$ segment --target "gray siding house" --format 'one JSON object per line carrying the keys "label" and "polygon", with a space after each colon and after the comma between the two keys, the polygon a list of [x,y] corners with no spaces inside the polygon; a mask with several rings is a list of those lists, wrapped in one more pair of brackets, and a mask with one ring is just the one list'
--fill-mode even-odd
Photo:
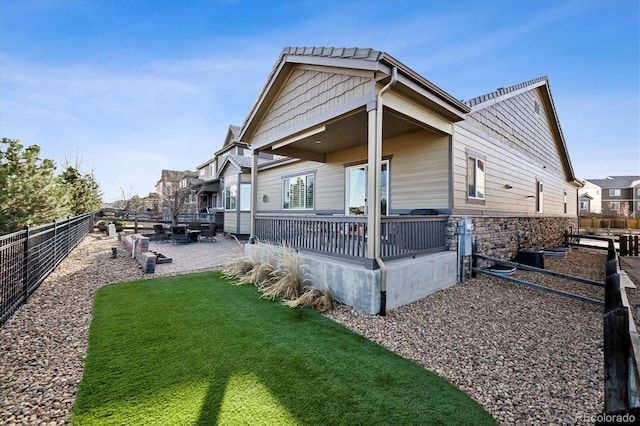
{"label": "gray siding house", "polygon": [[[284,243],[298,249],[312,269],[314,284],[331,290],[338,300],[370,313],[382,313],[457,283],[470,254],[467,237],[461,245],[459,232],[472,233],[478,252],[506,258],[514,258],[519,247],[545,247],[561,244],[563,231],[577,227],[577,182],[571,165],[547,78],[543,77],[462,102],[385,52],[360,48],[291,47],[282,52],[241,129],[240,139],[253,149],[253,160],[240,181],[250,184],[251,210],[247,215],[253,244],[245,246],[248,256],[264,256],[264,242]],[[286,157],[270,164],[260,164],[260,154]]]}
{"label": "gray siding house", "polygon": [[599,196],[600,206],[596,208],[604,215],[614,217],[621,217],[636,218],[640,217],[640,176],[609,176],[603,179],[586,179],[584,188],[579,192],[590,195],[599,192]]}

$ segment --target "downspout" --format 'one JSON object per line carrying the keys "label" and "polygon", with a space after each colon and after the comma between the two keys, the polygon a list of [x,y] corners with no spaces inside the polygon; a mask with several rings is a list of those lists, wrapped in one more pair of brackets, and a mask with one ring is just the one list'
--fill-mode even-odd
{"label": "downspout", "polygon": [[250,218],[250,237],[249,241],[252,245],[256,243],[256,235],[255,218],[257,210],[257,184],[258,164],[259,152],[255,149],[252,156],[251,177],[251,195]]}
{"label": "downspout", "polygon": [[383,116],[383,95],[388,90],[397,82],[397,67],[392,67],[391,79],[388,84],[381,89],[377,96],[376,109],[377,107],[376,122],[375,155],[375,196],[373,201],[374,229],[374,257],[380,268],[381,279],[380,294],[380,309],[378,315],[386,316],[387,268],[381,258],[381,222],[380,199],[382,155],[382,142],[383,136],[382,132]]}

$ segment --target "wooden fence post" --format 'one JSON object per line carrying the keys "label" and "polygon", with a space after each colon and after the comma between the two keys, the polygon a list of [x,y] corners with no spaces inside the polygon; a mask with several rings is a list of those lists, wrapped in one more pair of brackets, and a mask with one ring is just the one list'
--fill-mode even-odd
{"label": "wooden fence post", "polygon": [[619,240],[619,244],[620,256],[627,256],[628,254],[628,240],[627,235],[620,235]]}
{"label": "wooden fence post", "polygon": [[[607,275],[605,281],[605,313],[620,307],[622,306],[622,300],[620,290],[620,275],[616,273],[610,275]],[[607,270],[609,270],[609,265],[611,262],[615,262],[615,260],[607,262]]]}
{"label": "wooden fence post", "polygon": [[629,409],[628,399],[629,359],[629,355],[630,341],[628,332],[629,318],[628,309],[625,307],[621,307],[612,310],[604,315],[604,362],[605,398],[605,413],[609,413],[622,412]]}

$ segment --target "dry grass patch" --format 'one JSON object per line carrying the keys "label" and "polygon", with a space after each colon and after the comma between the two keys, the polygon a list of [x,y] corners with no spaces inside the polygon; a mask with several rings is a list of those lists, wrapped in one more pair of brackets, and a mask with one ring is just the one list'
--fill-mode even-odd
{"label": "dry grass patch", "polygon": [[269,284],[267,283],[274,279],[274,274],[275,268],[271,265],[267,263],[259,263],[254,265],[252,269],[239,278],[238,284],[250,284],[254,285],[259,288]]}
{"label": "dry grass patch", "polygon": [[300,254],[283,244],[282,246],[277,268],[272,273],[273,279],[262,283],[258,288],[262,293],[262,297],[270,300],[274,300],[278,298],[295,299],[301,295],[304,286],[308,279],[308,274],[309,266],[303,263]]}
{"label": "dry grass patch", "polygon": [[221,272],[224,277],[232,282],[237,285],[248,284],[245,282],[241,282],[241,279],[249,272],[254,268],[254,263],[248,256],[243,256],[236,259],[224,267]]}
{"label": "dry grass patch", "polygon": [[295,308],[299,306],[303,306],[311,308],[318,312],[325,312],[333,309],[336,307],[337,303],[331,292],[327,289],[322,289],[311,286],[304,286],[304,293],[299,297],[295,299],[282,301],[283,303],[290,307]]}

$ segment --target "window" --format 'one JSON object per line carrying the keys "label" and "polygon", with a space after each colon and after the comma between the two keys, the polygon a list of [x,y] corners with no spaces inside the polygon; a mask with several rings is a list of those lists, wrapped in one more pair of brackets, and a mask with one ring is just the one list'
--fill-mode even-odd
{"label": "window", "polygon": [[236,185],[230,185],[225,188],[225,209],[228,210],[235,210],[237,206],[237,190]]}
{"label": "window", "polygon": [[610,189],[609,192],[609,196],[620,196],[621,194],[621,190],[619,189]]}
{"label": "window", "polygon": [[537,181],[536,184],[537,188],[536,201],[536,210],[538,213],[542,213],[544,208],[543,186],[543,182]]}
{"label": "window", "polygon": [[609,209],[612,211],[616,212],[620,211],[620,202],[610,202],[609,205]]}
{"label": "window", "polygon": [[563,201],[564,205],[564,212],[566,215],[567,211],[567,193],[565,189],[564,191]]}
{"label": "window", "polygon": [[582,200],[579,202],[579,206],[580,210],[587,210],[588,208],[588,201]]}
{"label": "window", "polygon": [[240,211],[251,211],[251,184],[240,184]]}
{"label": "window", "polygon": [[467,195],[469,199],[481,200],[485,200],[485,160],[476,155],[468,154],[468,168],[467,172],[468,190]]}
{"label": "window", "polygon": [[307,175],[302,175],[287,177],[282,180],[283,184],[283,201],[282,208],[286,210],[289,209],[293,210],[312,209],[314,208],[314,174],[305,174]]}
{"label": "window", "polygon": [[636,191],[637,195],[640,196],[640,188],[637,188]]}

